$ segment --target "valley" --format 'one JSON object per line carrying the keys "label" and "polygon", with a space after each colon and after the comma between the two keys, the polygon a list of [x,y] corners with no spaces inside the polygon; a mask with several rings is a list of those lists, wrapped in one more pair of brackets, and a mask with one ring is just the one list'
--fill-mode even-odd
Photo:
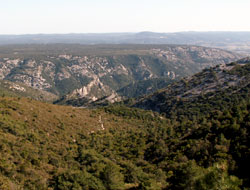
{"label": "valley", "polygon": [[[125,190],[134,189],[192,189],[199,190],[216,189],[219,185],[220,189],[233,189],[237,190],[250,188],[250,183],[248,174],[250,154],[249,143],[249,99],[249,71],[250,62],[249,57],[232,63],[213,67],[169,85],[168,87],[133,102],[118,103],[95,109],[78,108],[69,106],[54,105],[24,97],[0,97],[0,189],[8,190],[25,189],[37,189],[41,190],[50,189],[64,190],[69,189],[109,189],[114,190],[121,189]],[[148,109],[148,111],[141,109],[135,107]]]}
{"label": "valley", "polygon": [[250,168],[249,127],[250,120],[249,115],[250,59],[240,54],[218,49],[196,46],[174,45],[104,45],[50,44],[48,45],[18,45],[0,46],[0,189],[9,190],[31,189],[42,190],[69,190],[73,189],[110,190],[180,190],[184,189],[203,190],[214,189],[237,190],[250,188],[248,172]]}
{"label": "valley", "polygon": [[23,0],[1,1],[0,8],[1,27],[0,32],[0,190],[250,190],[250,22],[250,0],[190,1],[139,0],[133,1],[91,0],[47,0],[39,1]]}
{"label": "valley", "polygon": [[[73,44],[50,45],[9,45],[0,47],[0,79],[15,82],[23,83],[28,86],[38,90],[46,91],[60,97],[57,102],[61,104],[69,104],[73,102],[74,105],[82,106],[100,99],[104,99],[108,102],[113,102],[122,100],[128,98],[135,98],[142,95],[151,93],[166,86],[172,82],[200,71],[205,68],[234,61],[242,57],[240,54],[213,48],[208,48],[197,46],[171,45],[95,45],[89,46]],[[141,91],[136,90],[139,84]]]}

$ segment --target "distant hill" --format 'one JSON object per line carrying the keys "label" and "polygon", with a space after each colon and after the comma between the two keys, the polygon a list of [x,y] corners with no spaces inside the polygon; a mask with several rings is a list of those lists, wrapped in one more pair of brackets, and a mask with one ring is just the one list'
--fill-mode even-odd
{"label": "distant hill", "polygon": [[17,35],[0,35],[0,45],[13,44],[51,44],[55,43],[80,44],[175,44],[198,45],[212,47],[216,47],[234,51],[241,53],[249,54],[250,52],[249,43],[250,45],[250,32],[188,32],[166,33],[141,32],[139,33],[118,33],[96,34],[51,34]]}

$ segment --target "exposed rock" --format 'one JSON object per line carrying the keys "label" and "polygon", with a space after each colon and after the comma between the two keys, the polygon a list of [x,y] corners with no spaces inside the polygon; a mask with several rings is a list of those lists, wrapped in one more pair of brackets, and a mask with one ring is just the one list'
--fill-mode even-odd
{"label": "exposed rock", "polygon": [[[115,101],[120,99],[120,96],[127,96],[123,94],[118,95],[116,92],[134,82],[162,78],[173,80],[188,76],[205,68],[219,64],[227,63],[238,59],[240,55],[218,49],[209,48],[194,46],[169,45],[161,46],[139,46],[133,51],[134,46],[117,46],[117,49],[110,49],[109,51],[102,54],[103,48],[95,47],[90,46],[92,52],[97,52],[91,55],[82,53],[78,55],[67,53],[67,45],[61,45],[60,48],[65,46],[65,49],[53,55],[46,55],[37,56],[40,52],[36,52],[32,55],[25,56],[20,52],[13,57],[8,57],[0,58],[0,79],[8,80],[16,82],[20,82],[36,89],[48,91],[60,96],[67,95],[66,98],[87,98],[93,101],[101,98],[106,97],[108,101]],[[153,89],[152,87],[145,85],[148,90]],[[107,51],[109,46],[107,46],[105,50]]]}

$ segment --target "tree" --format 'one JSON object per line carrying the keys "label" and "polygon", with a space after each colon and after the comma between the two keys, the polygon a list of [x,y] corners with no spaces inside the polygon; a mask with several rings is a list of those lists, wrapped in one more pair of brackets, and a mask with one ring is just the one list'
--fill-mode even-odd
{"label": "tree", "polygon": [[120,173],[120,169],[117,165],[110,163],[108,163],[105,168],[103,172],[103,173],[102,177],[104,182],[105,182],[105,186],[110,190],[115,190],[124,189],[124,177],[122,173]]}

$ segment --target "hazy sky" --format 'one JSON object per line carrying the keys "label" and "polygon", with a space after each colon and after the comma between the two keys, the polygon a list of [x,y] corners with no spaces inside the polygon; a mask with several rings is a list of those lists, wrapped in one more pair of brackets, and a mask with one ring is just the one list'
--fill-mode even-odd
{"label": "hazy sky", "polygon": [[165,32],[190,31],[250,31],[250,0],[0,0],[0,34],[55,33],[88,33],[119,32],[137,32],[142,31]]}

